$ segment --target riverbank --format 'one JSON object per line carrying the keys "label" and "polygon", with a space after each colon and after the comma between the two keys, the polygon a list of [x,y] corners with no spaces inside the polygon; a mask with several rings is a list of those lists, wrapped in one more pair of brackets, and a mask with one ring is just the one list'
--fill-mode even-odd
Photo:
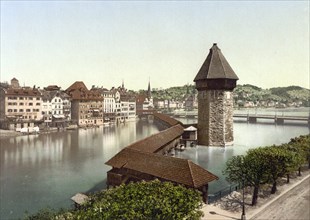
{"label": "riverbank", "polygon": [[[65,131],[63,130],[65,129],[58,129],[57,127],[51,127],[48,129],[44,130],[40,130],[40,132],[38,133],[26,133],[14,131],[12,130],[8,130],[0,129],[0,140],[2,139],[15,137],[22,136],[32,135],[45,134],[53,132],[61,131]],[[71,129],[66,129],[64,130],[74,130],[79,128],[77,127],[75,127]]]}
{"label": "riverbank", "polygon": [[21,132],[18,132],[10,130],[6,130],[0,129],[0,139],[4,138],[15,137],[23,135]]}
{"label": "riverbank", "polygon": [[[270,219],[303,219],[298,217],[298,215],[303,215],[308,210],[298,210],[303,213],[298,213],[298,211],[292,209],[291,205],[295,203],[295,207],[299,203],[304,204],[308,207],[310,206],[309,193],[309,184],[301,184],[306,181],[310,182],[310,170],[308,169],[302,173],[302,176],[295,175],[290,179],[290,183],[287,184],[285,178],[281,179],[278,184],[278,189],[276,193],[271,196],[270,191],[271,187],[266,185],[261,188],[259,195],[258,201],[256,206],[251,206],[252,193],[252,189],[249,187],[245,189],[245,207],[246,219],[264,219],[259,217],[262,212]],[[212,219],[217,220],[240,219],[242,212],[242,191],[238,192],[234,191],[229,195],[224,197],[213,204],[205,205],[202,209],[204,215],[203,220]],[[285,195],[295,190],[296,186],[300,188],[296,191],[299,192],[289,196],[290,203],[286,203]],[[298,195],[304,192],[308,195],[302,197]],[[273,206],[272,210],[265,210],[272,204]],[[295,218],[290,217],[295,216]]]}

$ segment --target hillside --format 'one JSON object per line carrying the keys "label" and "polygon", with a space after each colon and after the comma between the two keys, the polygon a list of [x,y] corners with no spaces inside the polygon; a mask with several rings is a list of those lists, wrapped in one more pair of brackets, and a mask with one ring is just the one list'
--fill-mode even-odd
{"label": "hillside", "polygon": [[[274,103],[278,105],[287,106],[303,106],[310,107],[310,90],[308,89],[297,86],[280,87],[276,87],[268,89],[264,89],[256,86],[248,84],[238,85],[237,86],[234,91],[234,96],[235,102],[241,106],[248,102],[252,103],[255,105],[272,105],[268,103]],[[185,86],[173,87],[166,89],[153,89],[152,94],[154,98],[162,100],[171,100],[182,101],[187,94],[196,94],[197,92],[194,85],[183,85]]]}

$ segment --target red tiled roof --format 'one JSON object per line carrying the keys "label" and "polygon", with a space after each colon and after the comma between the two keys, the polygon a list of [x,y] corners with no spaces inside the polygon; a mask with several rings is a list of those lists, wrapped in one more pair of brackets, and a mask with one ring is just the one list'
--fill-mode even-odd
{"label": "red tiled roof", "polygon": [[89,91],[85,85],[82,81],[76,81],[76,82],[72,84],[68,89],[67,87],[66,93],[70,95],[73,101],[74,100],[95,100],[102,101],[103,99],[102,95],[97,91]]}
{"label": "red tiled roof", "polygon": [[153,176],[159,178],[177,183],[183,184],[190,187],[198,188],[214,180],[218,179],[218,177],[199,166],[189,160],[178,158],[163,156],[151,153],[147,153],[129,148],[125,148],[108,161],[105,164],[109,165],[115,168],[124,168],[148,174]]}
{"label": "red tiled roof", "polygon": [[6,95],[9,96],[41,96],[41,94],[39,90],[35,88],[6,88],[8,89],[4,89]]}
{"label": "red tiled roof", "polygon": [[145,152],[154,153],[159,150],[167,144],[183,134],[183,127],[180,125],[176,125],[174,126],[169,128],[156,134],[150,136],[146,138],[136,142],[128,146],[128,148],[139,150]]}

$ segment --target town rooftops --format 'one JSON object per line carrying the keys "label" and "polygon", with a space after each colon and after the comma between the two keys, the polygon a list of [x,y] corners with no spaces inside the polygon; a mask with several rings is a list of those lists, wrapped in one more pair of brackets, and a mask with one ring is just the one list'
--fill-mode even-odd
{"label": "town rooftops", "polygon": [[42,99],[44,100],[42,101],[51,101],[56,95],[56,97],[60,97],[62,99],[68,99],[71,97],[63,91],[53,90],[41,90],[42,95],[43,95]]}
{"label": "town rooftops", "polygon": [[41,95],[40,91],[36,88],[32,88],[28,87],[26,88],[22,87],[24,88],[8,88],[4,89],[5,93],[5,95],[10,96],[41,96]]}
{"label": "town rooftops", "polygon": [[183,127],[180,125],[176,125],[174,126],[169,128],[165,130],[158,133],[152,135],[146,138],[136,142],[128,146],[128,148],[150,153],[155,153],[167,144],[169,143],[178,137],[182,136],[183,131]]}
{"label": "town rooftops", "polygon": [[225,58],[221,51],[218,47],[216,43],[215,42],[209,52],[208,56],[207,57],[196,76],[194,80],[195,82],[199,80],[220,79],[232,79],[237,80],[239,79]]}
{"label": "town rooftops", "polygon": [[46,87],[44,87],[44,90],[49,91],[60,90],[61,87],[60,87],[56,85],[50,85]]}
{"label": "town rooftops", "polygon": [[136,171],[154,176],[154,177],[173,182],[186,185],[190,187],[197,188],[201,187],[214,180],[218,179],[218,177],[199,166],[189,160],[159,155],[157,154],[144,152],[127,147],[125,148],[104,164],[112,166],[114,168],[123,168]]}

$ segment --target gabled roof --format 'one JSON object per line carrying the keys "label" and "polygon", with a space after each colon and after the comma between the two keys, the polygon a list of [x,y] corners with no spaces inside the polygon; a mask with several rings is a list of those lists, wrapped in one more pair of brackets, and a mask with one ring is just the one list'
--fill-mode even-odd
{"label": "gabled roof", "polygon": [[78,90],[82,91],[83,90],[88,91],[87,87],[85,86],[84,82],[80,81],[75,81],[77,82],[74,82],[71,86],[66,89],[66,92],[70,92],[69,93],[74,90]]}
{"label": "gabled roof", "polygon": [[89,91],[85,85],[82,81],[75,81],[77,82],[73,83],[70,87],[66,89],[66,93],[73,99],[71,100],[95,100],[102,101],[103,99],[103,98],[100,92],[96,91]]}
{"label": "gabled roof", "polygon": [[192,126],[189,126],[191,127],[187,127],[187,128],[183,130],[186,131],[197,131],[197,128],[196,128]]}
{"label": "gabled roof", "polygon": [[124,168],[148,174],[158,178],[186,185],[187,186],[195,188],[198,188],[214,180],[218,179],[218,177],[199,166],[189,160],[178,158],[163,156],[151,153],[144,152],[133,149],[127,147],[125,148],[104,164],[110,165],[115,168]]}
{"label": "gabled roof", "polygon": [[181,136],[183,132],[183,127],[180,125],[176,125],[158,133],[152,135],[146,138],[136,142],[128,146],[128,148],[139,150],[145,152],[154,153],[161,149],[163,147],[168,143]]}
{"label": "gabled roof", "polygon": [[221,51],[217,46],[217,44],[213,44],[212,48],[211,48],[207,57],[205,61],[201,67],[194,80],[195,81],[201,80],[216,79],[233,79],[237,80],[239,79],[225,58]]}

